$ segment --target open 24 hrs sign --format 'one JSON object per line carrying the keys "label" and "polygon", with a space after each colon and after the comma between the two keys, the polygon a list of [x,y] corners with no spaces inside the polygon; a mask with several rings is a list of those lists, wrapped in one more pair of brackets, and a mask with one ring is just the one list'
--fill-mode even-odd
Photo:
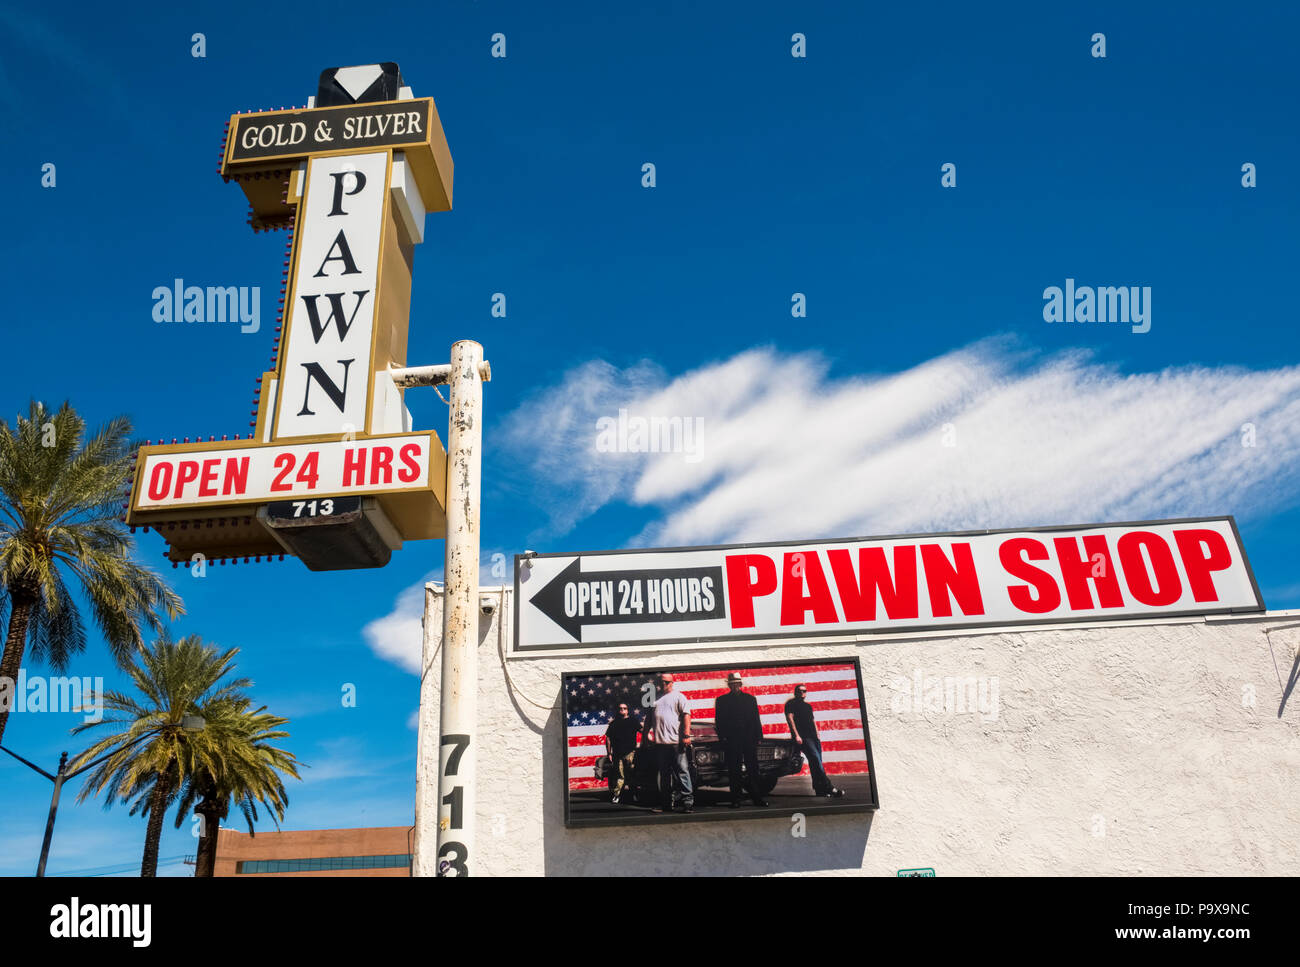
{"label": "open 24 hrs sign", "polygon": [[516,558],[516,652],[579,647],[891,632],[1264,610],[1232,517],[1219,518],[843,540],[811,543],[545,555]]}
{"label": "open 24 hrs sign", "polygon": [[[376,437],[359,440],[328,440],[287,445],[263,445],[246,441],[200,444],[179,452],[176,446],[141,448],[132,504],[133,510],[144,511],[208,505],[260,504],[291,499],[432,490],[436,484],[430,472],[432,453],[442,454],[429,432]],[[439,473],[436,485],[443,484]]]}

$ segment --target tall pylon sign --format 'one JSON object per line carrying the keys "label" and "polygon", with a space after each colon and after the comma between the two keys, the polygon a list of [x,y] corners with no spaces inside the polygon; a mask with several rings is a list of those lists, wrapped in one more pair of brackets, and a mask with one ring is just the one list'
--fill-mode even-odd
{"label": "tall pylon sign", "polygon": [[219,174],[240,186],[248,200],[253,231],[288,230],[274,368],[260,375],[252,431],[246,438],[145,445],[139,453],[127,522],[156,529],[165,536],[172,561],[186,564],[199,555],[210,561],[291,554],[314,570],[382,566],[403,541],[445,537],[446,451],[436,432],[414,431],[403,388],[417,383],[405,368],[414,248],[423,241],[426,214],[451,210],[453,165],[434,101],[413,96],[395,63],[326,69],[307,107],[235,114],[228,123]]}

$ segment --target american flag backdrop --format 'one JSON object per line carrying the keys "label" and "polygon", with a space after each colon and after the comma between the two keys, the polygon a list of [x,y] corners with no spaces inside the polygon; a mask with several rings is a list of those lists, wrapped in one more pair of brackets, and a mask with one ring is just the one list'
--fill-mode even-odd
{"label": "american flag backdrop", "polygon": [[[765,735],[783,738],[791,737],[784,715],[784,702],[793,697],[794,685],[804,683],[808,689],[807,700],[812,705],[828,774],[868,774],[863,711],[861,707],[855,666],[851,663],[824,664],[777,665],[754,668],[723,668],[700,671],[673,672],[676,690],[684,692],[691,709],[693,722],[713,722],[715,698],[727,691],[726,678],[731,670],[738,670],[743,678],[742,690],[756,696]],[[657,668],[631,674],[571,676],[565,678],[567,709],[568,770],[569,791],[604,788],[606,781],[594,779],[594,763],[605,754],[604,734],[619,702],[627,702],[634,716],[643,722],[647,711],[642,700],[658,696]],[[809,775],[806,763],[800,775]]]}

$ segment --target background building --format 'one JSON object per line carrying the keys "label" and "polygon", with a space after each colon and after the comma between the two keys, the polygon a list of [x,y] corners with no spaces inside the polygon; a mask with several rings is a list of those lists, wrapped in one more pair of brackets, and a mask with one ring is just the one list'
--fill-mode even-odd
{"label": "background building", "polygon": [[265,831],[252,835],[232,829],[219,829],[215,876],[335,876],[410,877],[412,827],[393,827],[291,831]]}

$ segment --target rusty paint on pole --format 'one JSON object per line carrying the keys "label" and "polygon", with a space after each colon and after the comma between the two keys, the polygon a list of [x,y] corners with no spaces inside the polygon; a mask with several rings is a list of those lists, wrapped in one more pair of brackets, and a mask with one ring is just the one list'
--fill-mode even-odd
{"label": "rusty paint on pole", "polygon": [[[450,364],[400,368],[389,366],[388,373],[398,387],[405,388],[445,385],[450,382],[452,369]],[[483,381],[491,381],[490,365],[486,360],[479,364],[479,372]]]}
{"label": "rusty paint on pole", "polygon": [[477,655],[479,620],[478,586],[479,582],[483,350],[477,342],[465,340],[453,344],[449,377],[450,395],[446,496],[447,529],[444,583],[441,691],[440,707],[437,851],[434,870],[421,869],[423,875],[469,875],[474,867],[476,729],[477,711]]}

